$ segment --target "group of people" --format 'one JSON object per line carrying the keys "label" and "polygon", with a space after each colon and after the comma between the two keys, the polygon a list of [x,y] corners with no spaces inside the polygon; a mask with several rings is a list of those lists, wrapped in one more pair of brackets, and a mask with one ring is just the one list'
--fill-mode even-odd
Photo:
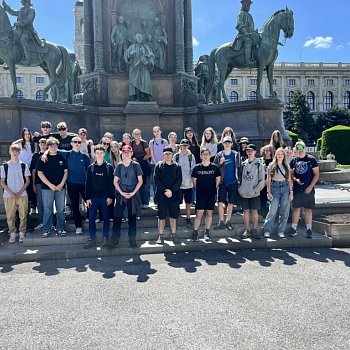
{"label": "group of people", "polygon": [[[186,227],[192,231],[191,239],[197,242],[202,218],[205,213],[204,239],[210,240],[213,212],[217,203],[219,219],[213,229],[234,230],[231,220],[235,208],[242,207],[245,226],[242,238],[260,238],[258,227],[259,211],[265,218],[263,227],[264,237],[269,238],[275,225],[279,238],[285,238],[285,232],[295,237],[302,207],[304,208],[307,237],[312,239],[312,210],[315,204],[315,185],[318,179],[319,169],[315,158],[307,154],[304,142],[298,141],[293,148],[285,146],[280,131],[276,130],[272,133],[270,143],[260,149],[261,158],[257,158],[257,147],[245,136],[236,141],[234,130],[228,126],[224,129],[219,140],[213,128],[209,127],[203,131],[201,142],[197,141],[194,129],[190,127],[185,128],[183,137],[178,144],[176,132],[170,132],[167,139],[163,138],[160,126],[153,126],[153,138],[148,142],[142,139],[141,130],[136,129],[131,133],[124,133],[121,142],[115,141],[112,133],[106,132],[96,146],[87,137],[87,130],[81,127],[76,134],[70,133],[65,122],[58,123],[56,132],[52,132],[51,122],[42,121],[40,134],[23,128],[21,139],[15,141],[9,148],[10,160],[1,165],[1,185],[4,190],[4,200],[11,243],[16,242],[16,211],[19,217],[19,241],[22,242],[25,236],[28,207],[38,211],[40,223],[35,229],[43,229],[43,237],[49,237],[54,223],[53,203],[56,209],[56,235],[67,235],[65,228],[65,206],[68,202],[72,210],[77,236],[83,233],[81,206],[86,204],[90,239],[84,248],[93,248],[96,244],[96,221],[99,217],[103,222],[104,247],[111,250],[119,244],[122,220],[128,221],[128,233],[130,246],[136,248],[137,219],[149,205],[152,189],[158,212],[158,244],[164,244],[165,218],[170,217],[171,236],[174,243],[178,243],[177,222],[180,215],[180,204],[186,202]],[[292,226],[286,230],[291,203],[293,207]],[[191,207],[194,203],[196,211],[195,221],[191,223]],[[111,235],[110,221],[114,221]]]}

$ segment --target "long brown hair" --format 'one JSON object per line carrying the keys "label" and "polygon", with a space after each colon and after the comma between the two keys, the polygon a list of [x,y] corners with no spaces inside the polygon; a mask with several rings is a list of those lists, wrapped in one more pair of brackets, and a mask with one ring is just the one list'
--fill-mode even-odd
{"label": "long brown hair", "polygon": [[[280,147],[284,148],[286,145],[284,141],[283,140],[281,133],[278,129],[277,129],[273,131],[271,135],[270,143],[269,143],[272,147],[275,152],[276,150],[276,149]],[[274,137],[276,135],[278,136],[278,140],[277,143],[279,144],[276,144],[276,140],[275,142]]]}
{"label": "long brown hair", "polygon": [[207,142],[205,135],[206,132],[209,131],[211,132],[211,137],[209,141],[209,143],[213,144],[218,143],[217,137],[215,132],[213,128],[211,127],[209,127],[204,130],[202,137],[201,147],[204,147]]}
{"label": "long brown hair", "polygon": [[283,166],[285,170],[285,174],[288,179],[288,162],[287,162],[285,153],[283,147],[281,147],[277,149],[274,155],[273,160],[271,164],[271,169],[270,174],[272,178],[278,171],[278,167],[277,154],[278,152],[282,152],[283,156],[282,165]]}

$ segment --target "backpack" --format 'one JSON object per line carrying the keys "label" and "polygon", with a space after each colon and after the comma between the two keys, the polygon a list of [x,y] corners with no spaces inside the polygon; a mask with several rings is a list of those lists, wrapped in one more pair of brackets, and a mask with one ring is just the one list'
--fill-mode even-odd
{"label": "backpack", "polygon": [[[133,161],[130,163],[132,163],[136,177],[137,177],[137,172],[138,168],[137,167],[138,163]],[[110,176],[110,172],[112,167],[109,163],[106,163],[107,173],[108,178]],[[91,171],[93,175],[94,172],[94,162],[91,166]]]}
{"label": "backpack", "polygon": [[[5,183],[7,186],[8,170],[8,164],[6,161],[4,163],[3,161],[3,165],[5,173]],[[22,173],[24,184],[26,181],[25,171],[26,169],[26,164],[22,162],[21,163]]]}
{"label": "backpack", "polygon": [[[189,166],[190,170],[192,170],[191,168],[193,155],[192,154],[191,152],[188,157],[189,162]],[[175,155],[175,159],[176,163],[179,163],[179,153],[176,153]]]}

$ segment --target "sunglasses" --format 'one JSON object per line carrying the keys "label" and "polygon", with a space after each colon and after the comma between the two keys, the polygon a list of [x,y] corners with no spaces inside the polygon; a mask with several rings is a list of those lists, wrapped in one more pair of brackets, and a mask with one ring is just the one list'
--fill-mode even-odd
{"label": "sunglasses", "polygon": [[296,145],[296,148],[298,151],[303,150],[306,148],[302,145],[298,145],[297,147]]}
{"label": "sunglasses", "polygon": [[64,131],[68,128],[62,127],[57,129],[59,131]]}
{"label": "sunglasses", "polygon": [[103,142],[103,145],[108,145],[109,147],[110,143]]}
{"label": "sunglasses", "polygon": [[51,128],[51,126],[47,125],[43,125],[40,127],[46,129],[47,128]]}
{"label": "sunglasses", "polygon": [[229,141],[226,141],[223,143],[227,144],[231,144],[233,142]]}
{"label": "sunglasses", "polygon": [[81,144],[81,141],[71,141],[76,144]]}

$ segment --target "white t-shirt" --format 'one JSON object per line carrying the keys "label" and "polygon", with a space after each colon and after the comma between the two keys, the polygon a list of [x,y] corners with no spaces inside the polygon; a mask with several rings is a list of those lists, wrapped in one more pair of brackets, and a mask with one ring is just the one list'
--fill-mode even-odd
{"label": "white t-shirt", "polygon": [[33,155],[35,152],[33,153],[31,149],[31,145],[30,142],[26,142],[25,147],[22,147],[22,143],[18,143],[18,144],[21,148],[21,150],[19,155],[19,159],[22,163],[23,162],[29,166],[30,166]]}
{"label": "white t-shirt", "polygon": [[[15,163],[7,162],[8,166],[7,185],[10,188],[13,193],[18,193],[23,186],[24,182],[22,171],[22,169],[21,162]],[[0,170],[1,176],[0,174],[1,179],[5,179],[7,177],[6,176],[3,164],[0,168]],[[30,172],[28,167],[26,164],[25,168],[25,172],[24,175],[26,176],[30,176]],[[6,198],[10,197],[8,192],[4,190],[3,197]],[[27,192],[25,191],[20,195],[23,196],[27,196]]]}

